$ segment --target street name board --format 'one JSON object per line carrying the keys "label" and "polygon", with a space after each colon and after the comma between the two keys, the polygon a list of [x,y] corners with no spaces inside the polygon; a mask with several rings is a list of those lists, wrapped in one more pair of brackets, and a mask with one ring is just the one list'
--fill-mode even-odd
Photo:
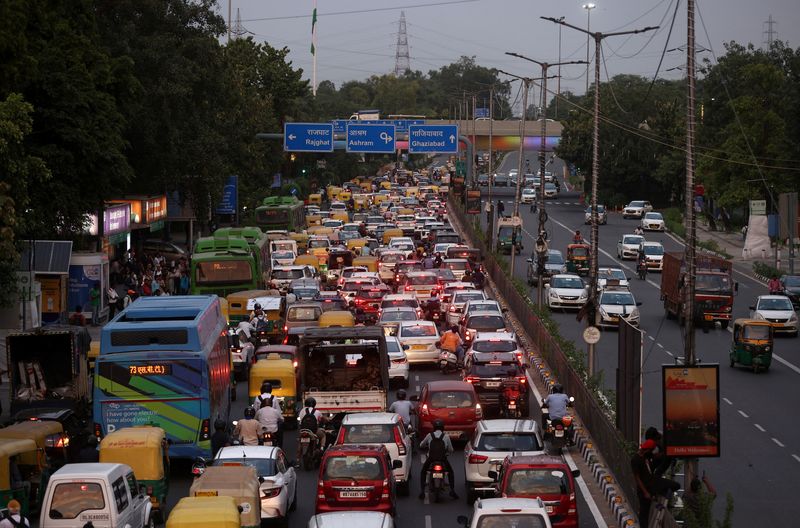
{"label": "street name board", "polygon": [[749,204],[750,206],[750,214],[756,216],[762,216],[766,215],[766,208],[767,204],[766,200],[750,200]]}
{"label": "street name board", "polygon": [[474,114],[475,119],[489,118],[489,108],[476,108]]}
{"label": "street name board", "polygon": [[380,124],[366,124],[352,122],[347,124],[346,135],[346,148],[347,152],[367,153],[394,153],[396,147],[395,138],[396,134],[394,125]]}
{"label": "street name board", "polygon": [[238,176],[234,175],[230,175],[223,189],[222,196],[216,210],[217,214],[236,215],[238,208]]}
{"label": "street name board", "polygon": [[397,120],[362,120],[358,121],[350,120],[333,120],[332,123],[334,129],[334,133],[339,134],[345,134],[347,125],[352,123],[361,124],[369,124],[394,125],[396,133],[407,133],[410,125],[424,124],[426,120],[413,120],[399,119]]}
{"label": "street name board", "polygon": [[329,123],[285,123],[284,128],[284,151],[297,152],[332,152],[334,149],[333,126]]}
{"label": "street name board", "polygon": [[458,129],[457,125],[411,125],[409,128],[409,153],[458,153]]}

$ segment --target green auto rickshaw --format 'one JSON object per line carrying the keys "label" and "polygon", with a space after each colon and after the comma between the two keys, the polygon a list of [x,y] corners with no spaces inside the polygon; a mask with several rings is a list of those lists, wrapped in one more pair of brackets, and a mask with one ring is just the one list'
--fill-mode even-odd
{"label": "green auto rickshaw", "polygon": [[733,338],[730,351],[730,366],[740,365],[751,367],[756,373],[762,370],[768,370],[772,360],[774,330],[769,322],[761,320],[743,319],[735,319],[733,330]]}

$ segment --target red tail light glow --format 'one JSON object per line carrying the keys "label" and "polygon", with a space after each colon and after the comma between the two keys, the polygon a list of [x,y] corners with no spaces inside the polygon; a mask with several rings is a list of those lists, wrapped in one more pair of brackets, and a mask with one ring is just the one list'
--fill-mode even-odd
{"label": "red tail light glow", "polygon": [[406,447],[403,441],[398,427],[394,427],[394,440],[397,446],[399,455],[403,456],[407,453]]}
{"label": "red tail light glow", "polygon": [[522,384],[526,384],[527,380],[525,376],[521,376],[516,379]]}
{"label": "red tail light glow", "polygon": [[437,464],[433,466],[433,471],[441,471],[443,470],[443,466],[439,464]]}
{"label": "red tail light glow", "polygon": [[207,418],[202,421],[201,425],[200,434],[200,440],[202,441],[209,440],[211,435],[210,434],[210,418]]}
{"label": "red tail light glow", "polygon": [[485,463],[488,459],[488,456],[479,455],[475,454],[471,454],[468,458],[468,463],[471,464],[481,464]]}
{"label": "red tail light glow", "polygon": [[280,487],[276,487],[278,488],[272,488],[264,490],[262,490],[262,494],[261,495],[262,499],[267,499],[276,497],[280,495],[282,488]]}
{"label": "red tail light glow", "polygon": [[422,416],[426,416],[429,415],[429,409],[427,403],[423,404],[420,411]]}
{"label": "red tail light glow", "polygon": [[476,419],[481,419],[482,417],[482,408],[480,404],[478,403],[475,408]]}
{"label": "red tail light glow", "polygon": [[317,495],[317,499],[320,500],[324,500],[325,498],[324,491],[323,486],[324,488],[324,484],[322,480],[318,480]]}

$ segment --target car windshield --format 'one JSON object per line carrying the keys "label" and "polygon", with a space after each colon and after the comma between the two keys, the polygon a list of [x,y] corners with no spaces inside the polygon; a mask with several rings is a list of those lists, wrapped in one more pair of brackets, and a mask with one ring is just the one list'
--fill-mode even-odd
{"label": "car windshield", "polygon": [[496,339],[498,340],[486,340],[473,342],[472,350],[476,352],[512,352],[518,348],[514,341]]}
{"label": "car windshield", "polygon": [[331,245],[329,240],[325,239],[311,239],[313,240],[309,240],[308,245],[309,248],[325,248],[330,246]]}
{"label": "car windshield", "polygon": [[577,277],[557,277],[552,279],[551,285],[555,288],[576,289],[583,289],[584,285],[581,279]]}
{"label": "car windshield", "polygon": [[292,321],[314,321],[318,319],[321,311],[318,307],[293,307],[288,310],[287,320]]}
{"label": "car windshield", "polygon": [[521,368],[517,362],[511,363],[492,362],[488,363],[474,363],[470,370],[470,374],[483,378],[511,378],[522,375]]}
{"label": "car windshield", "polygon": [[541,514],[531,513],[503,513],[499,514],[485,514],[480,516],[474,528],[544,528],[548,525]]}
{"label": "car windshield", "polygon": [[788,298],[770,298],[759,300],[757,308],[760,310],[776,310],[785,311],[792,310],[792,304]]}
{"label": "car windshield", "polygon": [[314,298],[319,292],[319,290],[315,288],[303,287],[293,287],[292,291],[298,298],[309,299]]}
{"label": "car windshield", "polygon": [[655,212],[650,212],[645,215],[645,219],[652,220],[663,220],[661,213]]}
{"label": "car windshield", "polygon": [[394,443],[394,428],[393,424],[355,424],[353,425],[344,425],[344,439],[339,443],[348,444],[359,444]]}
{"label": "car windshield", "polygon": [[664,250],[663,246],[657,245],[644,245],[644,253],[647,255],[664,255]]}
{"label": "car windshield", "polygon": [[559,252],[548,252],[547,264],[556,265],[563,265],[565,261],[563,255]]}
{"label": "car windshield", "polygon": [[431,275],[413,276],[407,277],[407,283],[410,285],[424,285],[431,286],[437,284],[437,276],[432,274]]}
{"label": "car windshield", "polygon": [[343,278],[347,278],[353,275],[354,273],[359,272],[368,272],[367,268],[361,267],[357,267],[353,268],[342,270],[341,275]]}
{"label": "car windshield", "polygon": [[387,292],[386,290],[378,289],[363,289],[358,292],[358,297],[368,299],[375,299],[382,298]]}
{"label": "car windshield", "polygon": [[439,280],[452,281],[456,279],[455,275],[451,269],[445,268],[441,268],[434,271],[439,279]]}
{"label": "car windshield", "polygon": [[272,273],[272,278],[280,280],[292,279],[303,278],[303,269],[281,270],[275,269]]}
{"label": "car windshield", "polygon": [[750,326],[744,326],[743,333],[743,337],[747,339],[760,340],[767,339],[769,338],[770,328],[768,325],[754,325]]}
{"label": "car windshield", "polygon": [[[387,351],[390,355],[393,354],[399,354],[403,353],[401,346],[398,341],[392,340],[386,340],[386,347]],[[405,354],[402,355],[405,356]]]}
{"label": "car windshield", "polygon": [[349,280],[344,283],[342,289],[343,291],[356,292],[366,285],[368,286],[372,284],[372,281],[364,280]]}
{"label": "car windshield", "polygon": [[288,251],[276,251],[272,254],[274,259],[278,260],[280,259],[285,260],[289,259],[294,260],[295,256],[294,252]]}
{"label": "car windshield", "polygon": [[695,278],[695,287],[696,291],[711,292],[730,292],[731,290],[730,280],[728,276],[713,274],[697,274]]}
{"label": "car windshield", "polygon": [[786,287],[796,288],[800,287],[800,276],[786,276],[784,280],[784,283]]}
{"label": "car windshield", "polygon": [[470,300],[480,300],[484,299],[484,294],[481,292],[456,292],[453,299],[453,303],[464,303]]}
{"label": "car windshield", "polygon": [[386,299],[382,301],[381,306],[384,309],[392,307],[405,307],[418,308],[418,301],[415,299],[396,299],[386,300]]}
{"label": "car windshield", "polygon": [[344,456],[333,456],[327,459],[324,466],[323,479],[328,480],[383,480],[384,476],[384,471],[379,459],[375,456],[355,455],[348,455]]}
{"label": "car windshield", "polygon": [[565,472],[559,469],[547,468],[528,468],[512,470],[507,480],[508,481],[506,492],[507,496],[532,495],[563,495],[569,493],[569,483]]}
{"label": "car windshield", "polygon": [[522,451],[539,451],[544,449],[535,434],[531,433],[501,432],[503,433],[487,433],[481,434],[476,450],[481,451],[501,452]]}
{"label": "car windshield", "polygon": [[214,460],[213,465],[216,466],[229,466],[234,465],[254,467],[256,470],[258,476],[272,476],[276,475],[276,463],[275,459],[247,457],[245,458],[218,458]]}
{"label": "car windshield", "polygon": [[471,316],[468,321],[466,326],[471,329],[479,331],[491,331],[503,328],[505,328],[505,321],[503,317],[499,315],[482,315],[478,316]]}
{"label": "car windshield", "polygon": [[624,273],[621,269],[607,268],[599,270],[599,279],[610,279],[627,280],[627,279]]}
{"label": "car windshield", "polygon": [[633,297],[630,293],[620,292],[604,292],[601,298],[600,305],[631,305],[635,304]]}
{"label": "car windshield", "polygon": [[572,256],[584,257],[588,256],[588,248],[584,247],[574,247],[576,248],[572,248],[570,252]]}
{"label": "car windshield", "polygon": [[628,207],[640,207],[638,208],[644,207],[644,202],[642,201],[631,201]]}
{"label": "car windshield", "polygon": [[103,490],[100,485],[95,483],[73,482],[58,483],[53,492],[53,496],[49,511],[49,517],[52,519],[75,519],[81,512],[89,510],[104,510],[105,506]]}
{"label": "car windshield", "polygon": [[467,310],[467,313],[478,311],[495,311],[499,312],[501,311],[496,301],[488,301],[486,302],[482,302],[470,303],[470,304]]}
{"label": "car windshield", "polygon": [[417,320],[417,313],[413,310],[403,310],[401,311],[385,311],[382,315],[380,321],[383,322],[412,321]]}
{"label": "car windshield", "polygon": [[639,236],[635,236],[631,235],[633,236],[625,236],[623,239],[623,244],[634,245],[639,245],[644,239],[643,237]]}
{"label": "car windshield", "polygon": [[467,261],[449,261],[445,263],[446,267],[452,270],[465,270],[469,267]]}
{"label": "car windshield", "polygon": [[405,255],[400,253],[386,254],[382,255],[380,259],[382,263],[396,263],[400,261],[405,260]]}
{"label": "car windshield", "polygon": [[436,337],[437,335],[436,327],[432,325],[414,324],[416,325],[407,325],[402,327],[400,337],[406,338],[409,337]]}
{"label": "car windshield", "polygon": [[475,403],[473,395],[469,392],[463,391],[437,391],[432,393],[430,400],[430,406],[433,408],[468,408],[474,406]]}
{"label": "car windshield", "polygon": [[346,310],[347,308],[347,302],[343,299],[340,298],[336,299],[324,299],[321,303],[322,312]]}
{"label": "car windshield", "polygon": [[555,190],[556,188],[555,184],[550,182],[546,182],[548,183],[545,183],[545,190]]}
{"label": "car windshield", "polygon": [[396,270],[400,272],[404,272],[417,271],[422,270],[422,263],[418,261],[411,262],[402,262],[397,264]]}

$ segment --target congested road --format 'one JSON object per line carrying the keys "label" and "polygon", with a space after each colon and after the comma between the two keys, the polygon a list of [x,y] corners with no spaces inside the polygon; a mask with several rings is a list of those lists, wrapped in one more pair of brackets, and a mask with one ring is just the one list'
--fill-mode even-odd
{"label": "congested road", "polygon": [[[731,332],[718,326],[707,333],[697,330],[696,354],[701,363],[720,363],[722,454],[721,458],[702,460],[700,466],[716,486],[720,495],[716,505],[717,515],[721,517],[727,492],[734,497],[735,524],[761,522],[776,526],[792,526],[800,514],[800,505],[792,495],[800,464],[800,425],[793,419],[795,402],[800,401],[800,364],[798,340],[776,336],[772,366],[767,373],[755,374],[750,370],[728,367],[728,353],[731,342]],[[644,332],[643,361],[643,400],[642,423],[644,427],[652,425],[662,428],[661,365],[674,363],[684,352],[682,332],[676,321],[665,319],[660,293],[660,274],[649,273],[645,282],[635,277],[635,262],[616,259],[616,244],[621,235],[632,233],[638,221],[622,219],[620,214],[611,212],[607,224],[599,227],[599,266],[621,266],[630,279],[631,289],[640,306],[641,328]],[[557,198],[546,202],[550,247],[565,252],[575,230],[579,228],[587,239],[590,227],[584,224],[584,206],[580,204],[579,192],[568,192],[562,182],[562,191]],[[749,276],[745,263],[735,266],[734,278],[740,285],[734,304],[733,317],[749,317],[749,307],[758,295],[767,293],[766,287]],[[602,372],[605,388],[614,389],[617,363],[617,334],[612,331],[603,333],[596,349],[598,366]],[[523,258],[516,259],[514,275],[524,281],[538,219],[528,205],[521,205],[520,212],[525,230]],[[577,323],[574,312],[556,313],[552,315],[559,324],[562,335],[584,347],[581,335],[585,323]],[[662,243],[666,251],[683,251],[682,243],[668,234],[648,232],[645,237]],[[507,216],[513,211],[514,188],[493,189],[493,201],[503,200]],[[516,152],[506,157],[498,173],[517,167]],[[563,161],[557,159],[550,170],[559,177],[562,173]],[[535,161],[536,153],[528,152],[528,158]],[[535,287],[530,290],[532,299],[536,298]]]}

